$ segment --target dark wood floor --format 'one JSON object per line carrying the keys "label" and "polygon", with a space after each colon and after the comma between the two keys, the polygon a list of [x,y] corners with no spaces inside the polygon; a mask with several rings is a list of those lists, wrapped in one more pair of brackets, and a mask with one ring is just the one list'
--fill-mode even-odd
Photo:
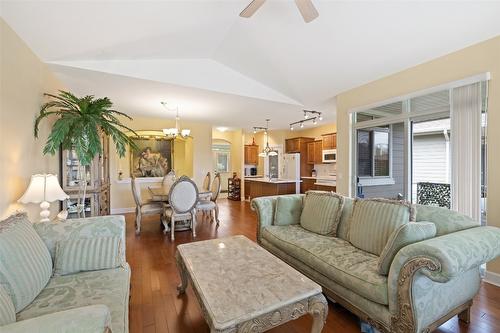
{"label": "dark wood floor", "polygon": [[[174,244],[161,231],[157,217],[144,219],[141,236],[136,236],[134,232],[134,214],[127,214],[127,259],[132,269],[132,282],[130,308],[130,333],[147,332],[183,332],[187,333],[210,332],[202,316],[196,299],[190,287],[185,295],[178,297],[176,293],[176,287],[179,281],[173,256],[177,245],[193,241],[190,232],[176,232],[176,240]],[[462,332],[487,333],[500,332],[500,289],[484,282],[477,297],[475,298],[471,316],[471,324],[466,325],[454,318],[447,322],[436,331],[440,333]],[[220,200],[220,226],[217,230],[208,220],[198,222],[196,240],[200,240],[242,234],[255,241],[256,223],[255,214],[251,211],[248,203]],[[328,317],[323,333],[341,333],[360,332],[358,319],[337,304],[330,304]],[[312,322],[308,315],[274,329],[270,332],[292,333],[309,332]]]}

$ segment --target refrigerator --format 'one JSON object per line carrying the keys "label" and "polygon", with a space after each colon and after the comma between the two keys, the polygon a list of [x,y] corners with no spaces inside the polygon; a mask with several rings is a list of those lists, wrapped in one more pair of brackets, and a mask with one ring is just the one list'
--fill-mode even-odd
{"label": "refrigerator", "polygon": [[300,193],[300,153],[294,153],[292,154],[283,154],[282,169],[281,177],[280,178],[288,180],[295,180],[296,188],[296,194]]}

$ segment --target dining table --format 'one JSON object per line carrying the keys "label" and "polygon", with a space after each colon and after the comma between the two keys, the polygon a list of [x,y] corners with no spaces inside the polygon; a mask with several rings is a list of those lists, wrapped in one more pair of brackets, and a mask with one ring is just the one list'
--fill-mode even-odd
{"label": "dining table", "polygon": [[[148,189],[151,195],[151,201],[168,203],[168,199],[170,188],[171,187],[163,186],[148,186]],[[199,199],[200,201],[205,200],[210,200],[212,193],[211,191],[201,191],[203,192],[199,192]]]}

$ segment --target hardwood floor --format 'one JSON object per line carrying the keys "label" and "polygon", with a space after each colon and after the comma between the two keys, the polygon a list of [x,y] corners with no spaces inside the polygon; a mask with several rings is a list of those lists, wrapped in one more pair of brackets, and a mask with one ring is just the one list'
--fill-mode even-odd
{"label": "hardwood floor", "polygon": [[[190,231],[178,232],[174,244],[161,232],[158,217],[143,218],[141,236],[136,236],[134,232],[134,214],[127,214],[127,259],[132,269],[130,312],[130,333],[149,332],[187,333],[210,332],[201,314],[198,303],[190,286],[185,295],[178,297],[176,293],[176,287],[179,281],[174,256],[176,245],[193,241]],[[471,314],[471,324],[467,325],[453,318],[439,328],[436,332],[443,333],[462,332],[475,333],[487,333],[500,332],[500,288],[483,282],[479,293],[475,299]],[[220,226],[217,230],[208,220],[202,220],[199,214],[196,240],[201,240],[241,234],[253,240],[256,238],[256,220],[255,213],[251,211],[248,203],[221,200],[219,204],[220,208]],[[329,303],[329,312],[323,333],[343,333],[360,332],[359,323],[356,317],[338,305]],[[309,332],[312,322],[311,317],[307,315],[270,331],[276,333],[290,333]]]}

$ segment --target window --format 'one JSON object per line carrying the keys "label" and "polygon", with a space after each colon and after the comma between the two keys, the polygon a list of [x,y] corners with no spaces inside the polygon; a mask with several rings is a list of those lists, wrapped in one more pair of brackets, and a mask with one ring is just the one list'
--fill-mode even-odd
{"label": "window", "polygon": [[230,172],[230,144],[213,144],[212,149],[213,153],[214,169],[216,172],[225,173]]}
{"label": "window", "polygon": [[390,129],[388,125],[387,127],[364,129],[357,130],[357,154],[358,152],[357,163],[358,177],[390,177]]}

